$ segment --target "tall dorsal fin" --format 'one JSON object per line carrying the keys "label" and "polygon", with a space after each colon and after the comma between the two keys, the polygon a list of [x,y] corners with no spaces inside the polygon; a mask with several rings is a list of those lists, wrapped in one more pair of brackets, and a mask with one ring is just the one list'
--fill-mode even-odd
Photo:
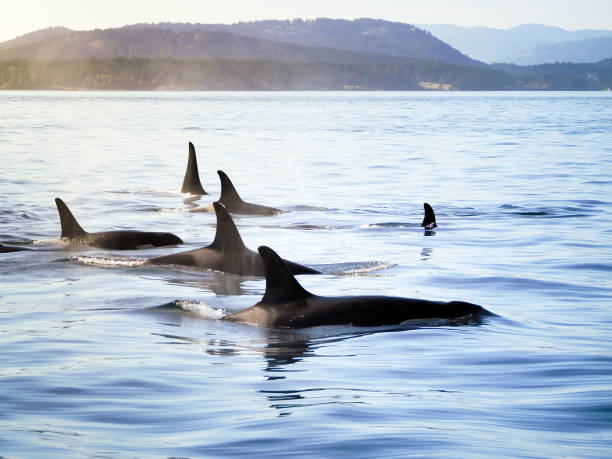
{"label": "tall dorsal fin", "polygon": [[221,193],[219,201],[225,205],[229,203],[242,202],[242,200],[239,195],[229,177],[222,171],[218,170],[217,172],[220,178],[221,184]]}
{"label": "tall dorsal fin", "polygon": [[65,203],[59,198],[55,198],[55,202],[59,213],[61,225],[61,238],[74,238],[83,236],[87,234],[87,233],[79,224]]}
{"label": "tall dorsal fin", "polygon": [[215,238],[213,242],[209,247],[222,251],[237,250],[242,250],[246,248],[237,229],[233,220],[224,205],[218,202],[213,203],[217,219],[217,222]]}
{"label": "tall dorsal fin", "polygon": [[192,143],[189,141],[189,154],[187,167],[181,191],[181,193],[189,193],[195,195],[207,195],[206,191],[202,187],[199,176],[196,156],[195,149]]}
{"label": "tall dorsal fin", "polygon": [[436,227],[437,227],[436,220],[434,212],[432,208],[428,203],[423,203],[425,213],[423,221],[420,227],[424,227],[426,229],[432,229]]}
{"label": "tall dorsal fin", "polygon": [[257,249],[264,261],[265,266],[266,286],[266,291],[260,303],[276,304],[288,302],[313,296],[313,295],[302,287],[296,279],[283,260],[271,249],[265,246],[261,246]]}

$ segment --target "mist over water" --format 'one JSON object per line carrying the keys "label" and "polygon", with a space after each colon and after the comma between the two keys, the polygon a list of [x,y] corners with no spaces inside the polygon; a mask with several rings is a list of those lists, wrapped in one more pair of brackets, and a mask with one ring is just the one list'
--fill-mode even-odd
{"label": "mist over water", "polygon": [[[3,115],[0,124],[0,242],[34,249],[0,255],[0,454],[9,457],[175,456],[424,457],[558,456],[601,457],[609,456],[612,421],[612,281],[612,179],[612,99],[607,93],[406,93],[0,92]],[[197,269],[148,265],[147,258],[207,246],[215,236],[215,214],[189,211],[219,197],[218,168],[226,172],[245,200],[286,210],[277,216],[238,216],[234,219],[248,248],[266,244],[288,259],[320,269],[324,274],[298,278],[305,288],[320,295],[379,294],[477,303],[496,314],[479,325],[417,324],[385,328],[325,327],[287,331],[221,321],[221,316],[256,304],[266,288],[263,278],[231,276]],[[59,240],[60,228],[54,197],[62,197],[85,230],[135,229],[172,232],[186,241],[182,246],[122,252],[70,246]],[[179,193],[187,161],[187,141],[195,144],[202,185],[210,195],[194,201]],[[439,226],[431,233],[420,229],[424,201],[435,209]]]}

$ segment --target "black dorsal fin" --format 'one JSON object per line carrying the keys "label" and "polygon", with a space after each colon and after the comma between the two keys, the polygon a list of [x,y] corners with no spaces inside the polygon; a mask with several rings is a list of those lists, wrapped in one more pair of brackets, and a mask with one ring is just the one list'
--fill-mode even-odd
{"label": "black dorsal fin", "polygon": [[434,212],[432,208],[428,203],[423,203],[425,213],[423,221],[421,225],[423,227],[427,229],[432,229],[436,227],[437,227],[436,220]]}
{"label": "black dorsal fin", "polygon": [[87,233],[79,224],[65,203],[59,198],[55,198],[55,202],[59,213],[61,225],[61,238],[75,238],[83,236],[87,234]]}
{"label": "black dorsal fin", "polygon": [[246,248],[237,229],[233,220],[224,205],[218,202],[213,203],[217,219],[217,222],[215,238],[213,242],[209,247],[220,251],[239,250],[243,250]]}
{"label": "black dorsal fin", "polygon": [[258,250],[264,261],[265,266],[266,286],[266,291],[260,303],[276,304],[288,302],[313,296],[314,295],[307,291],[301,286],[283,260],[271,248],[264,246],[260,246]]}
{"label": "black dorsal fin", "polygon": [[227,206],[228,204],[233,203],[231,204],[242,202],[242,200],[239,195],[229,177],[222,171],[218,170],[217,172],[220,178],[221,184],[221,194],[219,200],[222,203]]}
{"label": "black dorsal fin", "polygon": [[188,193],[194,195],[206,195],[207,193],[203,188],[200,181],[195,150],[193,144],[189,141],[189,154],[187,167],[181,191],[181,193]]}

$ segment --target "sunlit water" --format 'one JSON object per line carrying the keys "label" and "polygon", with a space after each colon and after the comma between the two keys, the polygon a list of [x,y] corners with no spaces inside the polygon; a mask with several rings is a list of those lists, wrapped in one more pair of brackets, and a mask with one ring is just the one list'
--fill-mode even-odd
{"label": "sunlit water", "polygon": [[[509,457],[610,456],[612,439],[612,97],[603,93],[160,93],[0,92],[0,242],[25,245],[33,250],[0,255],[0,455],[9,457],[274,456],[313,457]],[[464,300],[480,304],[498,315],[477,326],[438,324],[377,329],[330,327],[289,331],[220,321],[221,316],[257,303],[265,289],[264,280],[175,267],[148,266],[146,258],[208,245],[215,235],[214,215],[188,212],[213,201],[219,195],[218,168],[226,171],[245,200],[287,209],[281,216],[235,218],[247,246],[269,245],[285,258],[322,269],[323,275],[299,277],[305,288],[322,295],[383,294],[442,300]],[[72,247],[59,241],[60,228],[54,197],[64,198],[85,230],[136,229],[173,232],[187,242],[179,247],[123,252]],[[188,140],[196,145],[202,183],[211,195],[191,203],[178,193],[186,164]],[[420,228],[423,201],[433,204],[440,226],[429,236]]]}

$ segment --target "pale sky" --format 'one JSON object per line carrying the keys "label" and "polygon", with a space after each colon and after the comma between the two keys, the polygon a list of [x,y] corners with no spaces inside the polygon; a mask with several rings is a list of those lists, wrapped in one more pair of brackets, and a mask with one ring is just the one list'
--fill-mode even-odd
{"label": "pale sky", "polygon": [[556,26],[571,30],[590,28],[595,29],[612,29],[612,0],[297,0],[173,0],[160,2],[155,0],[0,0],[0,42],[32,31],[51,26],[63,26],[77,30],[114,27],[143,22],[231,23],[264,19],[281,19],[325,17],[351,19],[362,17],[378,18],[409,23],[450,24],[466,26],[481,25],[498,28],[507,28],[526,23],[537,23]]}

